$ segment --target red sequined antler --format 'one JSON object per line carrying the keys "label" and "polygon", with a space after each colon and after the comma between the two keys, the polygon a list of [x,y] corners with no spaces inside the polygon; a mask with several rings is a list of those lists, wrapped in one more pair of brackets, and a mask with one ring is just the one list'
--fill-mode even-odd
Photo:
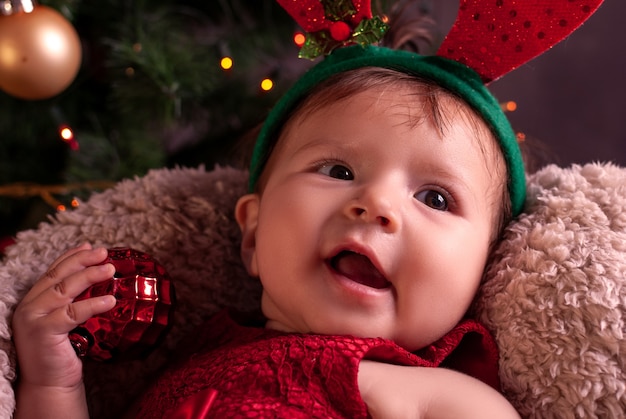
{"label": "red sequined antler", "polygon": [[276,0],[306,32],[315,32],[326,29],[328,25],[325,14],[324,8],[319,0]]}
{"label": "red sequined antler", "polygon": [[458,17],[439,50],[437,55],[463,63],[477,72],[485,83],[489,83],[525,63],[549,49],[569,35],[594,13],[603,0],[466,0],[461,0]]}

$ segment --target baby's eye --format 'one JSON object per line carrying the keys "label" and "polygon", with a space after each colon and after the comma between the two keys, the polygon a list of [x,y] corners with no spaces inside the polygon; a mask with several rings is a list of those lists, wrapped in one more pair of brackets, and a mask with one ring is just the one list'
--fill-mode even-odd
{"label": "baby's eye", "polygon": [[426,205],[436,210],[443,211],[448,211],[448,202],[445,196],[441,193],[435,190],[430,189],[418,192],[415,197],[418,201],[422,202]]}
{"label": "baby's eye", "polygon": [[342,180],[353,180],[354,176],[351,170],[345,166],[340,164],[328,164],[321,166],[318,170],[318,172],[328,176],[334,178]]}

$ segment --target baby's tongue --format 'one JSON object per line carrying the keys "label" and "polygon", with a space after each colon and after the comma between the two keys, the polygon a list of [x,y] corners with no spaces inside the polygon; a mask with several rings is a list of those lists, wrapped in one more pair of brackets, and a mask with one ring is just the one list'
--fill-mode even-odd
{"label": "baby's tongue", "polygon": [[342,275],[358,283],[374,288],[380,289],[385,288],[391,285],[384,277],[374,266],[369,259],[365,256],[352,252],[345,251],[336,256],[333,262],[333,267]]}

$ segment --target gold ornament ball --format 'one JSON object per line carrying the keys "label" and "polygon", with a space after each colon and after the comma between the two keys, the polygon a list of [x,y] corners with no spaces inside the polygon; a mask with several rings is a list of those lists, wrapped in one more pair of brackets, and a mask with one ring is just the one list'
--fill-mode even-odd
{"label": "gold ornament ball", "polygon": [[74,28],[60,13],[46,6],[37,5],[31,13],[21,12],[7,16],[0,16],[0,89],[18,98],[31,100],[46,99],[58,94],[67,88],[74,79],[80,67],[82,54],[80,40]]}

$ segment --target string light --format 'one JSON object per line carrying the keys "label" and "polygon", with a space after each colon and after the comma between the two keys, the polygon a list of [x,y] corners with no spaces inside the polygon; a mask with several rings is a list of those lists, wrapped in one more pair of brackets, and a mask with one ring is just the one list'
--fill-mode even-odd
{"label": "string light", "polygon": [[72,150],[78,150],[79,145],[75,138],[73,130],[67,125],[64,124],[59,127],[59,135],[63,141],[69,145]]}
{"label": "string light", "polygon": [[231,57],[225,56],[220,61],[220,67],[225,70],[229,70],[231,69],[233,65],[233,61]]}
{"label": "string light", "polygon": [[[64,185],[39,185],[27,183],[19,183],[7,185],[0,185],[0,196],[4,196],[18,198],[22,198],[32,196],[38,196],[49,205],[59,211],[64,211],[67,209],[64,204],[54,197],[54,195],[66,195],[79,190],[89,190],[89,191],[106,189],[114,186],[116,182],[110,181],[89,181],[87,182],[66,184]],[[71,199],[70,205],[75,208],[80,205],[78,199]]]}
{"label": "string light", "polygon": [[274,84],[272,80],[268,78],[266,78],[262,80],[260,86],[263,91],[270,91],[273,87]]}
{"label": "string light", "polygon": [[[500,106],[503,112],[513,112],[517,110],[517,103],[514,101],[509,101],[501,103],[500,102]],[[517,132],[515,135],[518,143],[523,143],[526,139],[526,135],[522,132]]]}
{"label": "string light", "polygon": [[302,47],[304,45],[306,38],[304,34],[300,32],[298,32],[294,34],[293,40],[294,42],[298,47]]}
{"label": "string light", "polygon": [[64,141],[71,141],[74,137],[73,131],[72,131],[70,127],[66,126],[61,126],[59,132],[59,133],[61,137]]}
{"label": "string light", "polygon": [[501,106],[502,110],[506,112],[512,112],[516,110],[517,108],[517,103],[514,101],[508,101],[501,104]]}

